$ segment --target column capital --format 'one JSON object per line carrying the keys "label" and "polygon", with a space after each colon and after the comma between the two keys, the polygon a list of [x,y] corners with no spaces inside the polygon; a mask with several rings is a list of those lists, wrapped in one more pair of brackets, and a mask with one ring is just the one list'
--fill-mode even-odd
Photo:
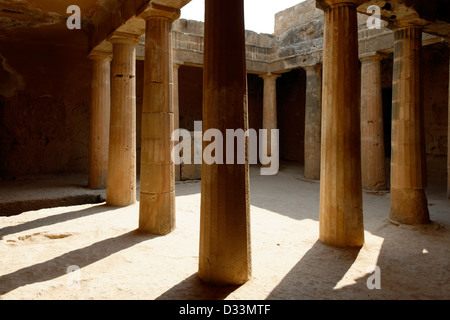
{"label": "column capital", "polygon": [[315,73],[320,72],[322,68],[322,63],[317,63],[317,64],[305,66],[302,66],[302,70],[303,69],[308,73],[314,72]]}
{"label": "column capital", "polygon": [[181,13],[180,9],[175,8],[162,5],[153,3],[150,3],[146,9],[139,16],[145,20],[147,20],[155,17],[159,17],[166,18],[173,21],[177,20],[180,17]]}
{"label": "column capital", "polygon": [[139,43],[140,39],[140,35],[129,33],[116,31],[111,34],[107,39],[110,43],[126,43],[136,45]]}
{"label": "column capital", "polygon": [[179,69],[184,63],[180,61],[173,61],[173,67],[177,69]]}
{"label": "column capital", "polygon": [[365,53],[360,55],[359,58],[360,61],[363,62],[378,60],[382,60],[383,59],[385,55],[381,53],[377,52],[368,52],[370,53]]}
{"label": "column capital", "polygon": [[91,60],[107,60],[111,61],[112,59],[112,53],[110,52],[94,50],[93,50],[88,54],[88,58]]}
{"label": "column capital", "polygon": [[394,40],[399,40],[409,38],[418,38],[422,36],[423,26],[414,24],[408,24],[406,25],[398,26],[395,28],[393,28],[394,34]]}
{"label": "column capital", "polygon": [[356,6],[356,7],[364,3],[364,2],[368,2],[368,0],[316,0],[316,7],[324,11],[325,11],[332,7],[337,5],[341,5]]}
{"label": "column capital", "polygon": [[268,79],[266,80],[274,79],[274,80],[282,76],[280,75],[282,74],[278,74],[269,72],[269,73],[259,75],[259,77],[264,79],[264,80]]}

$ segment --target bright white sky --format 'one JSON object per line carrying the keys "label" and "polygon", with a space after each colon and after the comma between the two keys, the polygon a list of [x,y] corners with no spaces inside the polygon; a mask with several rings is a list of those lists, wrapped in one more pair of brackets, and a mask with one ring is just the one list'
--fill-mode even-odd
{"label": "bright white sky", "polygon": [[[274,17],[276,13],[302,2],[306,0],[244,0],[245,10],[245,29],[261,33],[274,33]],[[204,21],[204,4],[205,0],[192,0],[190,3],[181,9],[181,18],[200,21]],[[221,0],[224,1],[234,1],[232,0]]]}

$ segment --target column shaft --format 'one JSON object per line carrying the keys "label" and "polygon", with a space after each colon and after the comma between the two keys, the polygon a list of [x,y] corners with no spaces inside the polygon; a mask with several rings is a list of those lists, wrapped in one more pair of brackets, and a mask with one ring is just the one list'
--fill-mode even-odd
{"label": "column shaft", "polygon": [[[447,138],[448,142],[447,157],[447,196],[449,200],[450,198],[450,77],[449,80],[449,88],[448,107],[448,133]],[[449,76],[450,74],[450,60],[449,62]]]}
{"label": "column shaft", "polygon": [[270,157],[272,153],[271,132],[272,129],[277,129],[277,106],[276,83],[276,79],[280,76],[273,74],[267,74],[260,76],[264,79],[263,102],[263,123],[262,128],[267,130],[267,156]]}
{"label": "column shaft", "polygon": [[[245,164],[208,164],[203,161],[202,168],[199,268],[199,277],[206,282],[214,284],[241,284],[249,280],[251,276],[249,182],[248,159]],[[205,13],[204,85],[203,94],[203,132],[211,128],[219,129],[223,136],[226,136],[226,129],[240,129],[247,130],[247,89],[245,55],[244,11],[243,0],[225,1],[206,0]],[[203,149],[210,143],[203,141]],[[245,147],[247,158],[249,146]],[[227,154],[224,146],[223,155]]]}
{"label": "column shaft", "polygon": [[387,190],[386,180],[385,155],[384,139],[383,112],[381,82],[381,69],[380,64],[381,56],[377,55],[373,55],[367,57],[361,58],[361,143],[362,187],[366,190],[374,191]]}
{"label": "column shaft", "polygon": [[320,65],[314,65],[316,66],[306,67],[306,91],[305,114],[305,129],[304,162],[304,175],[305,179],[318,180],[320,179],[321,147],[321,130],[322,108],[322,77],[321,75],[322,69]]}
{"label": "column shaft", "polygon": [[175,229],[175,168],[170,155],[174,144],[171,138],[174,128],[174,116],[172,100],[173,93],[172,82],[173,67],[172,60],[171,34],[173,18],[150,13],[146,17],[146,41],[144,79],[144,92],[142,122],[141,171],[139,228],[153,234],[164,235],[169,233]]}
{"label": "column shaft", "polygon": [[[174,130],[180,129],[179,128],[179,78],[179,74],[178,76],[180,65],[178,64],[173,64],[173,101],[174,123]],[[177,181],[181,180],[181,165],[175,165],[175,180]]]}
{"label": "column shaft", "polygon": [[356,5],[349,3],[339,3],[330,5],[325,11],[324,47],[323,52],[323,84],[321,166],[319,239],[324,243],[336,246],[362,246],[364,241],[362,202],[361,169],[360,124],[359,98],[358,46]]}
{"label": "column shaft", "polygon": [[418,224],[430,222],[426,195],[424,190],[427,184],[426,173],[425,143],[424,128],[422,82],[421,67],[422,28],[412,26],[397,29],[394,33],[395,42],[394,47],[393,93],[392,114],[392,148],[391,171],[391,203],[390,218],[399,222],[409,224]]}
{"label": "column shaft", "polygon": [[88,187],[92,189],[105,189],[107,181],[108,154],[109,144],[110,116],[110,65],[111,57],[106,54],[92,53],[89,57],[92,61],[91,99],[90,118],[90,131]]}
{"label": "column shaft", "polygon": [[110,127],[110,135],[107,188],[106,200],[108,205],[119,206],[123,206],[130,205],[136,202],[136,82],[135,75],[136,55],[135,51],[138,38],[131,35],[115,35],[109,39],[113,46],[113,58],[111,68],[111,104]]}

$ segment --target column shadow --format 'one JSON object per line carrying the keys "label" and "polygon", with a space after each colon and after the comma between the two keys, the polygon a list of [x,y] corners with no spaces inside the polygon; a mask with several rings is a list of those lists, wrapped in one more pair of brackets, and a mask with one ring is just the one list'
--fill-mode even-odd
{"label": "column shadow", "polygon": [[113,254],[131,247],[144,241],[155,238],[157,236],[146,234],[135,230],[116,237],[110,238],[93,244],[87,247],[75,250],[64,254],[47,261],[30,266],[0,277],[0,296],[23,286],[35,283],[48,281],[56,278],[65,275],[69,266],[76,265],[80,269],[105,258]]}
{"label": "column shadow", "polygon": [[240,287],[240,285],[232,286],[215,286],[209,285],[205,283],[199,278],[197,273],[195,273],[159,296],[155,300],[223,300]]}
{"label": "column shadow", "polygon": [[359,254],[360,248],[341,248],[331,247],[317,241],[293,268],[289,272],[273,290],[266,299],[282,300],[325,299],[336,299],[335,288],[338,283],[344,276],[353,264]]}
{"label": "column shadow", "polygon": [[0,205],[0,216],[8,217],[18,215],[28,211],[35,211],[43,209],[80,205],[87,204],[96,204],[100,203],[105,202],[104,197],[100,194],[79,194],[77,195],[68,195],[57,198],[48,198],[44,196],[40,199],[14,200],[15,201],[1,202]]}
{"label": "column shadow", "polygon": [[69,212],[64,212],[60,214],[50,216],[30,221],[28,221],[18,225],[5,227],[0,229],[0,239],[7,235],[21,232],[27,230],[55,224],[89,216],[107,211],[115,210],[118,208],[104,205],[95,206],[77,211]]}
{"label": "column shadow", "polygon": [[378,281],[380,288],[369,290],[365,284],[375,272],[370,272],[360,278],[356,279],[354,284],[340,289],[340,294],[350,294],[365,298],[385,300],[447,300],[450,295],[450,276],[449,271],[450,252],[448,245],[450,241],[450,230],[442,225],[435,223],[424,225],[411,226],[405,225],[397,226],[387,222],[377,229],[376,235],[384,239],[375,264],[379,269],[379,276]]}

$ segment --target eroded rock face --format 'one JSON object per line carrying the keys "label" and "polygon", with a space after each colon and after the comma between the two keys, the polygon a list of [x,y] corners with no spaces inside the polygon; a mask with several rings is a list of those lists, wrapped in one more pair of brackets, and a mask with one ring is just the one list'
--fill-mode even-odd
{"label": "eroded rock face", "polygon": [[[65,1],[53,0],[14,1],[12,0],[0,0],[0,25],[2,30],[10,30],[18,28],[36,28],[51,25],[65,25],[67,18],[71,14],[67,12],[68,5],[72,4]],[[83,22],[87,30],[87,25],[98,25],[100,21],[117,9],[118,1],[110,0],[79,0],[73,4],[78,6],[81,10]]]}
{"label": "eroded rock face", "polygon": [[87,47],[87,39],[84,33],[80,31],[72,35],[72,37],[56,44],[45,42],[45,31],[56,31],[55,27],[10,30],[10,39],[1,36],[0,41],[1,52],[0,64],[0,179],[12,179],[17,176],[30,174],[78,171],[83,172],[87,170],[89,125],[90,73],[90,64],[86,57]]}
{"label": "eroded rock face", "polygon": [[[65,149],[64,145],[68,135],[67,126],[58,124],[66,124],[67,118],[64,105],[60,102],[51,97],[41,97],[35,99],[28,94],[19,94],[16,99],[9,100],[1,106],[2,110],[2,119],[8,120],[1,123],[2,128],[2,140],[5,144],[5,148],[1,147],[9,154],[7,158],[2,160],[4,169],[5,167],[10,172],[16,172],[37,173],[39,170],[44,172],[52,168],[61,168],[67,157],[68,153],[60,152]],[[51,155],[55,153],[61,153],[58,158]],[[37,167],[35,163],[41,163]]]}
{"label": "eroded rock face", "polygon": [[0,92],[4,97],[9,98],[13,96],[25,88],[25,85],[23,77],[21,74],[17,73],[17,71],[8,64],[7,59],[0,54],[0,78],[3,79],[0,84]]}

